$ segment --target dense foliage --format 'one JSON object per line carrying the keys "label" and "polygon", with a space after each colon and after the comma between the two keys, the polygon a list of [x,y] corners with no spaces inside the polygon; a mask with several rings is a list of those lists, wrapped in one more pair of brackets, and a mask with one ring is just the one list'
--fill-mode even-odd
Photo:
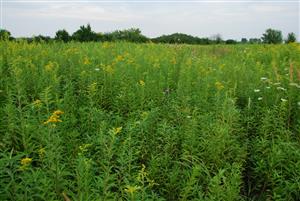
{"label": "dense foliage", "polygon": [[[168,35],[164,35],[157,37],[153,38],[149,38],[145,36],[141,33],[141,30],[137,28],[133,28],[104,33],[98,33],[94,32],[89,23],[85,26],[80,26],[80,28],[72,34],[70,34],[64,29],[57,31],[54,38],[47,36],[40,35],[27,38],[20,38],[14,39],[7,30],[0,30],[0,40],[14,40],[21,41],[25,40],[28,42],[47,42],[47,43],[56,41],[63,42],[77,41],[82,42],[94,42],[98,41],[103,42],[117,42],[124,41],[138,43],[146,43],[150,42],[157,43],[180,44],[196,44],[200,45],[219,44],[248,44],[258,44],[262,43],[271,44],[278,44],[283,42],[282,35],[280,30],[267,29],[261,38],[251,38],[248,40],[247,38],[243,38],[239,41],[232,39],[223,40],[220,34],[217,34],[209,38],[207,37],[201,38],[199,37],[181,33],[176,33]],[[289,33],[285,42],[288,43],[296,42],[296,36],[293,32]]]}
{"label": "dense foliage", "polygon": [[119,43],[55,43],[51,44],[1,41],[0,48],[2,53],[0,60],[0,200],[168,200],[172,201],[181,200],[223,200],[227,201],[242,200],[300,200],[300,48],[298,44],[280,45],[242,45],[226,46],[222,45],[202,46]]}
{"label": "dense foliage", "polygon": [[271,44],[278,44],[282,43],[283,40],[282,33],[280,30],[268,29],[267,29],[265,33],[263,35],[262,40],[264,43]]}

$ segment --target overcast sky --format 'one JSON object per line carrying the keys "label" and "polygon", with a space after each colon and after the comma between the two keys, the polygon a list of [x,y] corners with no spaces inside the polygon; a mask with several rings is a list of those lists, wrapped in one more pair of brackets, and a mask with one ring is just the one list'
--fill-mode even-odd
{"label": "overcast sky", "polygon": [[2,0],[2,10],[1,15],[2,27],[10,31],[14,37],[25,36],[40,35],[38,34],[53,36],[58,29],[65,29],[71,33],[78,29],[80,25],[90,23],[94,32],[109,32],[118,29],[122,29],[134,27],[141,29],[143,34],[150,37],[155,37],[164,34],[169,34],[177,32],[185,33],[201,37],[209,37],[217,33],[221,34],[224,39],[240,39],[244,37],[250,38],[255,37],[261,37],[262,33],[269,27],[281,30],[285,37],[288,32],[295,32],[299,41],[299,0],[282,1],[276,0],[272,1],[246,0],[225,0],[221,1],[211,0],[193,2],[193,1],[160,0],[145,0],[113,1],[87,0],[65,0],[61,1],[57,0],[32,0],[28,1],[16,0]]}

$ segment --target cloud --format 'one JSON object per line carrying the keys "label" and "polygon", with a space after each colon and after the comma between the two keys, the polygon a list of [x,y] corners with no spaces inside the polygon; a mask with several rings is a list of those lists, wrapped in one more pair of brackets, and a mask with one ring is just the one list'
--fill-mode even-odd
{"label": "cloud", "polygon": [[127,2],[97,2],[93,1],[79,2],[55,2],[48,1],[41,3],[4,3],[4,21],[7,28],[17,35],[26,35],[43,33],[52,34],[58,29],[65,28],[69,31],[75,31],[81,25],[90,22],[92,27],[96,32],[103,31],[112,31],[116,29],[121,29],[133,27],[141,28],[144,34],[151,37],[177,32],[182,32],[203,37],[212,35],[218,33],[222,34],[224,38],[230,38],[239,39],[242,37],[259,37],[269,27],[281,29],[285,35],[288,32],[294,32],[299,36],[299,2],[278,2],[238,1],[229,3],[223,2],[214,3],[204,2],[180,2],[172,3],[160,2],[152,3],[149,1],[141,3]]}
{"label": "cloud", "polygon": [[64,19],[85,20],[103,21],[118,22],[122,22],[127,21],[133,19],[140,18],[140,16],[133,15],[131,12],[124,7],[120,7],[114,8],[107,6],[99,4],[98,5],[77,3],[53,3],[44,3],[37,6],[30,6],[28,5],[24,6],[28,9],[20,8],[8,8],[7,11],[12,14],[16,14],[21,17],[29,17],[42,18],[41,20],[46,18],[57,19]]}

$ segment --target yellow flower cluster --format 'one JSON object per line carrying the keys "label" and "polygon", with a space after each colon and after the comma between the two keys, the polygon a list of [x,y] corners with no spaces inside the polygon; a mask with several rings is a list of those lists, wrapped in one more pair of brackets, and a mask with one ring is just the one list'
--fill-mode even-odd
{"label": "yellow flower cluster", "polygon": [[119,134],[121,132],[122,128],[123,127],[116,127],[118,128],[113,128],[112,131],[115,135]]}
{"label": "yellow flower cluster", "polygon": [[221,90],[225,87],[224,86],[221,82],[217,81],[216,83],[215,81],[215,87],[218,89],[216,90]]}
{"label": "yellow flower cluster", "polygon": [[145,82],[142,80],[140,80],[139,83],[141,86],[145,86]]}
{"label": "yellow flower cluster", "polygon": [[114,73],[114,69],[112,65],[101,65],[101,68],[106,72],[110,74],[113,74]]}
{"label": "yellow flower cluster", "polygon": [[56,110],[56,112],[55,110],[51,116],[50,116],[48,120],[44,122],[44,124],[53,123],[62,122],[62,120],[60,120],[60,114],[61,116],[64,112],[60,110]]}
{"label": "yellow flower cluster", "polygon": [[86,66],[87,65],[91,63],[88,57],[85,57],[83,62]]}
{"label": "yellow flower cluster", "polygon": [[115,60],[118,62],[125,60],[124,59],[124,57],[122,55],[118,55]]}
{"label": "yellow flower cluster", "polygon": [[33,102],[33,106],[40,107],[42,105],[42,101],[38,99]]}
{"label": "yellow flower cluster", "polygon": [[21,165],[20,169],[23,170],[27,169],[30,164],[31,164],[32,160],[32,158],[24,157],[26,158],[21,159],[21,162],[20,160]]}
{"label": "yellow flower cluster", "polygon": [[45,70],[48,71],[52,71],[53,67],[54,69],[54,64],[51,62],[50,62],[46,65],[45,66]]}

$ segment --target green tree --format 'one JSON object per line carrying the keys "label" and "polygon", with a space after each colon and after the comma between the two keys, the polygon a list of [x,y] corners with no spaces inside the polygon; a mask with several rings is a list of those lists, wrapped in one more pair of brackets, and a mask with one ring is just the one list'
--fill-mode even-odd
{"label": "green tree", "polygon": [[250,44],[260,44],[261,43],[261,39],[257,38],[250,38],[249,41]]}
{"label": "green tree", "polygon": [[247,38],[242,38],[241,41],[241,43],[247,43],[248,42]]}
{"label": "green tree", "polygon": [[97,39],[97,34],[91,30],[91,28],[90,24],[87,24],[86,28],[83,24],[83,26],[80,26],[80,29],[73,33],[72,38],[75,40],[82,42],[92,41],[96,41]]}
{"label": "green tree", "polygon": [[271,28],[267,29],[265,33],[263,34],[262,39],[263,43],[272,44],[278,44],[282,43],[283,39],[282,38],[282,32],[278,30],[270,29]]}
{"label": "green tree", "polygon": [[232,39],[229,39],[224,42],[227,44],[236,44],[238,42]]}
{"label": "green tree", "polygon": [[1,29],[0,32],[0,40],[9,40],[11,35],[12,34],[8,31],[4,29]]}
{"label": "green tree", "polygon": [[285,42],[287,43],[291,43],[296,41],[296,37],[295,33],[291,32],[290,34],[289,32],[287,38]]}
{"label": "green tree", "polygon": [[68,32],[64,29],[62,30],[58,30],[56,33],[55,40],[67,42],[71,40],[71,38]]}

